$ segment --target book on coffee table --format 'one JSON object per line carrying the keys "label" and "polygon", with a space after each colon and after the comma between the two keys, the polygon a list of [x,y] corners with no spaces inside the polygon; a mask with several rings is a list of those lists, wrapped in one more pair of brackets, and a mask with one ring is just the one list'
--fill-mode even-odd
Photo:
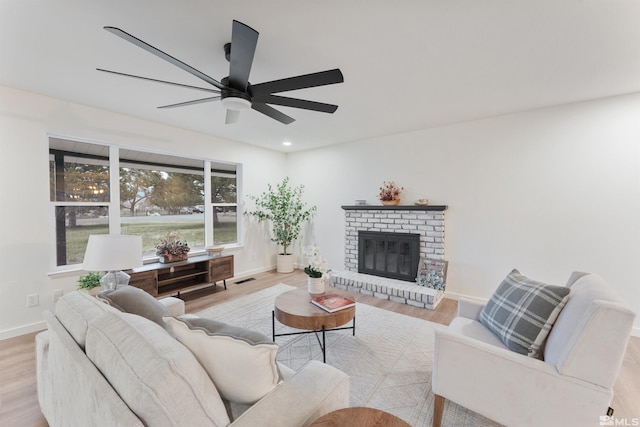
{"label": "book on coffee table", "polygon": [[337,294],[328,294],[320,296],[311,298],[311,303],[319,307],[328,312],[333,312],[345,309],[351,307],[355,306],[355,301]]}

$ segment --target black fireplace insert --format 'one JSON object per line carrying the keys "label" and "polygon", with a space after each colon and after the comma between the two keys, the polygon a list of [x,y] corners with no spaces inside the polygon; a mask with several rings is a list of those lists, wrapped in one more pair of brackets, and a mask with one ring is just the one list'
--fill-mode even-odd
{"label": "black fireplace insert", "polygon": [[395,233],[372,231],[358,231],[358,272],[361,273],[414,282],[416,278],[420,256],[419,248],[420,244],[420,235],[411,233]]}

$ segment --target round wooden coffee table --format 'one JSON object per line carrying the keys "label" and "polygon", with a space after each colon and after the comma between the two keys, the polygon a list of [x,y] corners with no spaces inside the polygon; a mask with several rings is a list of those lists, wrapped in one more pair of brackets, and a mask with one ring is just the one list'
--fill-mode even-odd
{"label": "round wooden coffee table", "polygon": [[357,407],[353,408],[347,408],[334,411],[324,415],[312,423],[310,427],[405,427],[412,427],[408,423],[393,415],[377,409],[362,407]]}
{"label": "round wooden coffee table", "polygon": [[[326,347],[325,332],[330,331],[352,329],[355,336],[355,306],[330,313],[310,303],[311,297],[306,288],[299,288],[281,294],[275,298],[272,322],[272,332],[274,343],[276,337],[282,336],[315,333],[318,337],[318,333],[322,333],[322,340],[320,344],[323,354],[323,361],[326,362]],[[276,318],[282,324],[294,328],[303,330],[306,332],[299,332],[275,334],[275,322]],[[332,288],[324,294],[338,294],[355,301],[355,297],[349,292]],[[339,327],[353,321],[352,327]]]}

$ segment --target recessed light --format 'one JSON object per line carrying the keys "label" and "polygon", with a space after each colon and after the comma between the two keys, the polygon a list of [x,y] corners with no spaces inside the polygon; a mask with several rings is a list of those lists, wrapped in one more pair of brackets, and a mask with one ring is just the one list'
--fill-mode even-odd
{"label": "recessed light", "polygon": [[291,146],[292,144],[292,142],[286,141],[282,143],[284,146]]}

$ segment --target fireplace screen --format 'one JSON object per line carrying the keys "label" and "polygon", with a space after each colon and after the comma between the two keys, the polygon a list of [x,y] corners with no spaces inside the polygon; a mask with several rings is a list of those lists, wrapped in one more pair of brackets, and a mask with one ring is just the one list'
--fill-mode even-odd
{"label": "fireplace screen", "polygon": [[360,231],[358,235],[358,272],[362,273],[415,282],[420,257],[419,250],[419,234],[403,233],[388,233],[382,232]]}

